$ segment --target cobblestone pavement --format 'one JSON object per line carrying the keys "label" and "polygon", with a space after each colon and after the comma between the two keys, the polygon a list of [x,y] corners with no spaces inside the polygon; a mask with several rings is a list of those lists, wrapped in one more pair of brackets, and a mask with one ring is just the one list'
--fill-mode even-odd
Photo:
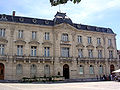
{"label": "cobblestone pavement", "polygon": [[79,82],[75,83],[77,82],[73,83],[60,83],[44,84],[35,84],[29,83],[31,84],[27,83],[0,83],[0,90],[120,90],[120,82],[109,81],[107,82]]}

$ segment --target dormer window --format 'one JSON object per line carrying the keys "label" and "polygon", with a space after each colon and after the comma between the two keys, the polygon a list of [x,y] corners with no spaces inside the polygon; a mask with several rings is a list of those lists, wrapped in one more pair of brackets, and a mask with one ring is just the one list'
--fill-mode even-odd
{"label": "dormer window", "polygon": [[68,41],[68,34],[62,34],[62,41]]}

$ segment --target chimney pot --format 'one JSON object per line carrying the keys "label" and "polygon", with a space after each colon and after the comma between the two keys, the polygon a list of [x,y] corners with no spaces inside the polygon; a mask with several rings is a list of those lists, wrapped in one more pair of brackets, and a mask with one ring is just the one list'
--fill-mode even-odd
{"label": "chimney pot", "polygon": [[15,16],[15,11],[13,11],[13,16]]}

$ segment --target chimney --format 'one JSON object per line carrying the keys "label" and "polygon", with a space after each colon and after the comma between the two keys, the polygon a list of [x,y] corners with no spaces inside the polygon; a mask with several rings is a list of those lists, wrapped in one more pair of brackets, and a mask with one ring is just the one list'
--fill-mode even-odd
{"label": "chimney", "polygon": [[15,11],[13,11],[13,16],[15,16]]}

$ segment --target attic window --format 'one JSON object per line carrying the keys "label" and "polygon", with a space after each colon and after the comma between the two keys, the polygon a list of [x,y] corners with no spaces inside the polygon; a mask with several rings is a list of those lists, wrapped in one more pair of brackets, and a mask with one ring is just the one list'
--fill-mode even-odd
{"label": "attic window", "polygon": [[19,18],[19,21],[22,22],[24,21],[24,18]]}
{"label": "attic window", "polygon": [[81,25],[77,25],[78,28],[81,28]]}
{"label": "attic window", "polygon": [[92,28],[89,26],[87,26],[87,29],[90,30]]}
{"label": "attic window", "polygon": [[6,14],[3,14],[0,19],[0,20],[7,21],[7,19],[5,15]]}
{"label": "attic window", "polygon": [[36,23],[38,21],[36,19],[32,19],[33,23]]}
{"label": "attic window", "polygon": [[45,24],[49,24],[49,21],[45,21]]}

